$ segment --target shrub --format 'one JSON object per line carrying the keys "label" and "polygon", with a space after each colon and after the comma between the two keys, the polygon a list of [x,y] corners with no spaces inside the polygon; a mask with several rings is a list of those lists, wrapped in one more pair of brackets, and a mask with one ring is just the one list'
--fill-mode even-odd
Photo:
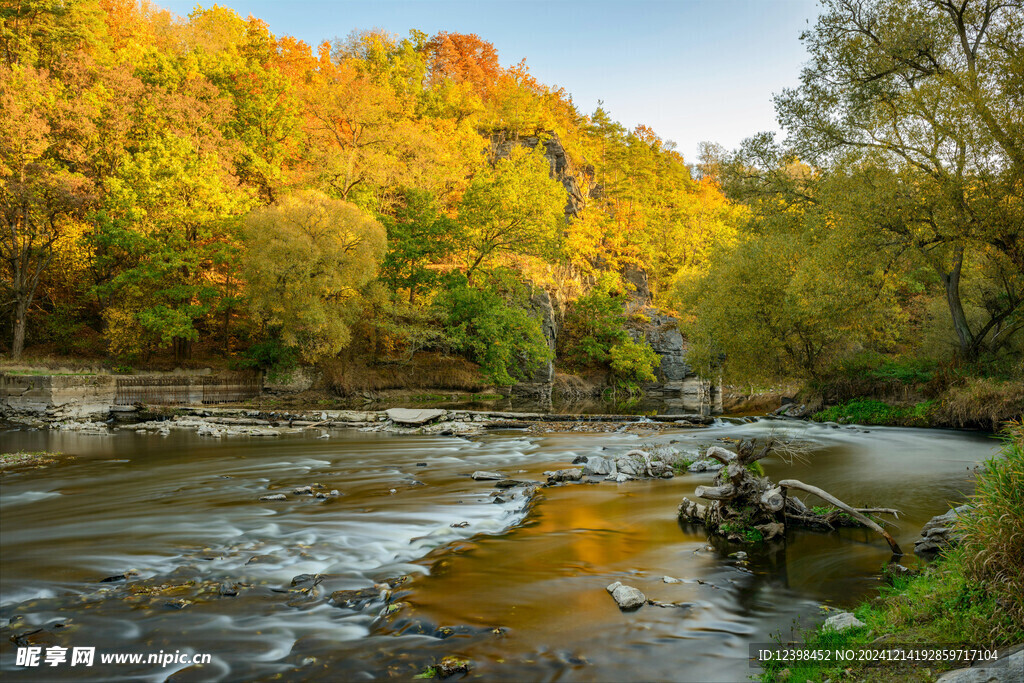
{"label": "shrub", "polygon": [[858,399],[814,413],[813,419],[817,421],[833,421],[841,423],[916,426],[928,426],[936,408],[936,401],[926,401],[908,406],[891,405],[875,399]]}
{"label": "shrub", "polygon": [[641,382],[652,382],[656,380],[654,371],[660,363],[660,358],[646,341],[638,343],[629,338],[615,345],[609,350],[610,366],[620,386],[634,390]]}
{"label": "shrub", "polygon": [[544,362],[550,360],[552,355],[538,318],[531,312],[513,302],[509,304],[494,291],[472,287],[463,281],[443,292],[435,301],[445,322],[445,332],[452,347],[480,365],[483,372],[497,385],[507,386],[525,378]]}
{"label": "shrub", "polygon": [[631,338],[626,330],[625,295],[615,287],[615,281],[610,275],[602,278],[591,292],[579,298],[568,307],[558,338],[560,358],[564,358],[572,366],[583,367],[596,363],[601,364],[609,362],[612,347]]}
{"label": "shrub", "polygon": [[232,365],[236,369],[249,369],[265,371],[272,377],[285,373],[295,368],[298,364],[298,351],[293,347],[287,346],[279,339],[269,339],[253,345],[243,353],[241,358],[235,361]]}

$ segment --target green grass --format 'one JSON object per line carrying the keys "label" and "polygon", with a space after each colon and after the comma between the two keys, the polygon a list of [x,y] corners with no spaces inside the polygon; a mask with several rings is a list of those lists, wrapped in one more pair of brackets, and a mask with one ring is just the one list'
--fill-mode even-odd
{"label": "green grass", "polygon": [[843,424],[892,425],[896,426],[929,426],[932,415],[936,408],[936,401],[926,401],[912,405],[893,405],[874,399],[856,399],[818,412],[811,416],[813,420],[821,422],[831,421]]}
{"label": "green grass", "polygon": [[742,538],[743,542],[749,544],[756,544],[762,542],[764,539],[763,533],[759,530],[740,523],[725,522],[719,525],[719,531],[724,535],[735,534]]}

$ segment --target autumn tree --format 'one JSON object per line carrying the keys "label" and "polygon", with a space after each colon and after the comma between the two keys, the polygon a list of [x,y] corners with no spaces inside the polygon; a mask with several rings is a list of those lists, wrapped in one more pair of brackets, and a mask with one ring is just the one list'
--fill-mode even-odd
{"label": "autumn tree", "polygon": [[474,178],[464,196],[459,209],[459,224],[466,230],[468,248],[467,277],[472,278],[476,270],[489,259],[506,251],[533,256],[551,256],[557,251],[564,222],[565,193],[561,185],[550,177],[550,165],[543,153],[543,145],[539,145],[532,151],[518,146],[512,149],[507,157],[499,159],[492,165],[486,165]]}
{"label": "autumn tree", "polygon": [[349,342],[350,334],[344,308],[359,296],[359,289],[374,277],[385,247],[385,233],[380,224],[353,205],[316,192],[308,191],[283,198],[275,205],[253,211],[245,220],[246,247],[244,265],[249,305],[253,317],[286,345],[298,349],[304,358],[310,361],[337,353]]}
{"label": "autumn tree", "polygon": [[149,140],[146,145],[123,159],[118,175],[108,180],[107,209],[113,220],[100,224],[96,243],[103,246],[102,258],[121,261],[111,280],[100,287],[112,298],[112,312],[122,324],[129,319],[137,332],[124,339],[124,331],[108,316],[108,336],[113,346],[121,350],[123,355],[134,355],[148,348],[173,347],[177,362],[190,357],[192,343],[199,338],[198,320],[211,313],[219,294],[216,270],[230,260],[232,242],[229,220],[245,209],[247,198],[221,172],[217,155],[200,153],[189,141],[169,134]]}
{"label": "autumn tree", "polygon": [[[799,156],[825,169],[840,169],[855,163],[893,171],[874,175],[873,181],[890,183],[885,195],[904,198],[890,214],[873,222],[880,244],[898,244],[919,254],[934,270],[943,286],[961,357],[972,360],[992,345],[991,335],[1012,319],[1019,319],[1024,298],[1019,290],[1002,300],[991,299],[988,319],[971,326],[960,287],[968,265],[984,251],[1005,264],[1002,268],[1024,271],[1024,225],[1016,208],[1024,181],[1024,132],[1019,113],[1024,105],[1024,81],[1020,67],[1024,54],[1024,17],[1019,4],[980,0],[829,0],[815,27],[802,36],[813,58],[801,76],[802,85],[775,98],[780,121],[791,133],[789,143]],[[993,221],[996,206],[1010,209]]]}
{"label": "autumn tree", "polygon": [[3,267],[3,305],[11,310],[13,337],[11,350],[12,358],[18,359],[23,351],[29,310],[42,277],[53,261],[57,244],[82,217],[93,196],[93,185],[89,178],[70,167],[67,156],[76,152],[74,127],[86,123],[68,115],[73,111],[61,86],[33,66],[0,66],[0,118],[6,122],[0,129],[0,213],[3,221],[0,251]]}
{"label": "autumn tree", "polygon": [[683,316],[683,327],[690,341],[689,361],[701,372],[712,372],[724,358],[731,377],[770,379],[781,377],[821,378],[837,360],[879,339],[894,339],[900,312],[893,299],[893,285],[882,264],[866,257],[866,251],[844,240],[841,234],[830,229],[828,214],[779,203],[773,214],[756,217],[737,242],[718,251],[711,269],[682,271],[674,283],[674,301]]}

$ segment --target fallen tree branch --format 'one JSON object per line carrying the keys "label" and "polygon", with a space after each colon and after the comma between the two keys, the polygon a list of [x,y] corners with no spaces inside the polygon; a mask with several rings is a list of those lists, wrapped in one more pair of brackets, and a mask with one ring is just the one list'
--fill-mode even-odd
{"label": "fallen tree branch", "polygon": [[797,480],[782,480],[777,485],[784,488],[801,490],[815,495],[842,510],[861,523],[883,536],[890,547],[894,555],[902,556],[904,554],[892,536],[878,524],[854,508],[841,501],[822,489],[804,483]]}

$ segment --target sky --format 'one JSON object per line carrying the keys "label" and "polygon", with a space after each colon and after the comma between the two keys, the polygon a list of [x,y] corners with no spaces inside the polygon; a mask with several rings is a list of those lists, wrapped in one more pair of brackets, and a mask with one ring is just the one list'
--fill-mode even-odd
{"label": "sky", "polygon": [[[674,141],[687,162],[696,162],[701,141],[711,141],[733,150],[745,138],[764,130],[778,130],[771,95],[798,83],[801,66],[808,58],[798,35],[812,26],[820,10],[815,0],[532,0],[220,0],[244,17],[251,14],[266,21],[275,35],[292,35],[314,46],[326,39],[345,38],[352,30],[381,29],[405,37],[412,28],[431,34],[441,31],[476,34],[495,45],[503,67],[526,59],[532,74],[543,84],[565,87],[582,113],[592,113],[600,101],[612,117],[630,128],[644,123],[665,139]],[[154,3],[184,16],[196,6],[194,0],[158,0]]]}

